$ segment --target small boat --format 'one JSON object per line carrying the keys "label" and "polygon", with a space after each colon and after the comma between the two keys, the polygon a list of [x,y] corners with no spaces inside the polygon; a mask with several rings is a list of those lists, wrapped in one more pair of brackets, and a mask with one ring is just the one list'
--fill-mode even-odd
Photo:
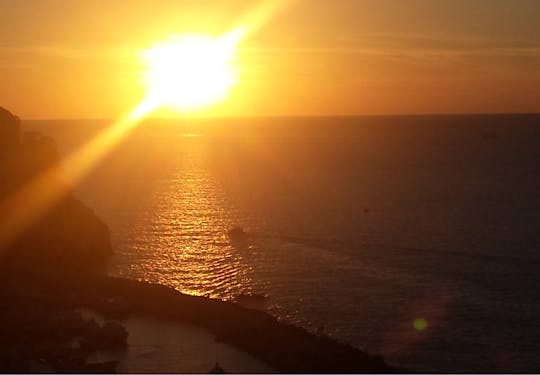
{"label": "small boat", "polygon": [[228,237],[231,244],[241,246],[245,245],[247,243],[248,235],[246,231],[242,228],[238,226],[231,228],[227,233]]}
{"label": "small boat", "polygon": [[241,293],[236,296],[235,299],[238,302],[262,302],[268,299],[268,296],[264,294],[252,293]]}
{"label": "small boat", "polygon": [[493,139],[497,139],[498,138],[498,134],[495,132],[486,132],[482,134],[482,138],[485,139],[489,140]]}
{"label": "small boat", "polygon": [[222,374],[227,373],[219,364],[219,362],[216,362],[214,366],[209,372],[210,373],[215,373]]}

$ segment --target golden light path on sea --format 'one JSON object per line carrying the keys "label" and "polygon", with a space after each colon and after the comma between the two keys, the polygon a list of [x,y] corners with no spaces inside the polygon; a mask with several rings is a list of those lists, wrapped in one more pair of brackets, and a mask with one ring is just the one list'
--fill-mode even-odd
{"label": "golden light path on sea", "polygon": [[[60,163],[61,167],[57,165],[43,172],[0,203],[0,250],[5,249],[68,193],[87,174],[101,161],[145,118],[152,112],[163,105],[161,97],[150,92],[147,97],[132,110],[77,150],[64,158]],[[237,26],[224,35],[231,34],[239,36],[236,43],[240,43],[247,35],[256,31],[266,24],[272,16],[286,4],[284,1],[264,1],[259,3],[242,17]],[[62,176],[66,179],[67,183],[58,178],[59,167]]]}

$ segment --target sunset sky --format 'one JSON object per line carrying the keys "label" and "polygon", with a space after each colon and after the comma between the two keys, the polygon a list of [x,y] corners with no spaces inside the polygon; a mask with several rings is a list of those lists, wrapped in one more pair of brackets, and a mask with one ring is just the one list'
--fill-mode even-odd
{"label": "sunset sky", "polygon": [[[240,43],[237,64],[239,69],[238,84],[224,101],[207,109],[206,114],[227,116],[290,115],[540,112],[540,0],[335,0],[298,0],[285,2]],[[97,1],[93,0],[0,0],[0,105],[25,118],[113,118],[137,105],[146,95],[141,51],[173,35],[186,33],[219,36],[250,20],[249,15],[262,4],[256,1],[227,0],[217,1],[142,0],[129,2],[122,0]]]}

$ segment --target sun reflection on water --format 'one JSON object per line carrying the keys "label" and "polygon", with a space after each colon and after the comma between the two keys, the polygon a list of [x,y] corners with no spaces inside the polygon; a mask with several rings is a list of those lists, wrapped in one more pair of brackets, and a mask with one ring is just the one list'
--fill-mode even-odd
{"label": "sun reflection on water", "polygon": [[215,298],[229,299],[252,288],[252,267],[249,263],[249,249],[239,249],[231,245],[226,234],[228,229],[238,224],[235,219],[234,209],[231,205],[227,206],[227,199],[216,180],[210,174],[206,165],[205,147],[187,137],[183,143],[182,158],[178,158],[171,169],[167,184],[155,195],[151,204],[153,210],[143,212],[132,227],[132,231],[139,232],[139,236],[132,236],[135,242],[119,247],[119,251],[129,251],[131,263],[128,270],[122,263],[112,271],[117,274],[128,272],[130,277],[172,286],[187,294],[208,296]]}

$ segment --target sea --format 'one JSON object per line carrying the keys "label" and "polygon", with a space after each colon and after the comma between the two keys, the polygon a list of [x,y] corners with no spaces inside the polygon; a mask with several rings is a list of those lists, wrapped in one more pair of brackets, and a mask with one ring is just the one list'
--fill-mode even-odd
{"label": "sea", "polygon": [[[259,294],[267,296],[260,307],[280,319],[384,357],[390,364],[421,371],[506,371],[540,371],[540,115],[493,115],[235,118],[219,119],[152,119],[141,122],[112,147],[102,146],[100,159],[75,186],[75,191],[110,227],[115,252],[108,269],[109,274],[169,285],[185,293],[233,301],[241,294]],[[23,121],[23,130],[38,131],[55,139],[62,156],[69,155],[115,122],[102,120]],[[248,234],[242,241],[232,241],[227,232],[237,226]]]}

